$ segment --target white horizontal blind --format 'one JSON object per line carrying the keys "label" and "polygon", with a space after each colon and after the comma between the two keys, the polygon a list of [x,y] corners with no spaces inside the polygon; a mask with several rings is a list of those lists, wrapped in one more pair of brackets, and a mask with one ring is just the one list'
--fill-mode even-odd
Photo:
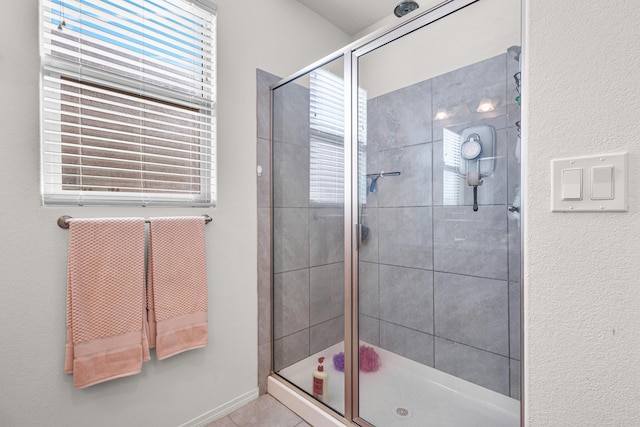
{"label": "white horizontal blind", "polygon": [[461,138],[459,134],[444,127],[443,132],[443,185],[443,205],[462,205],[464,201],[464,195],[463,190],[466,183],[458,172],[460,168],[461,157],[460,156]]}
{"label": "white horizontal blind", "polygon": [[365,204],[366,202],[368,188],[366,175],[367,171],[366,164],[367,166],[367,116],[368,112],[367,107],[367,91],[358,87],[358,172],[359,204]]}
{"label": "white horizontal blind", "polygon": [[42,0],[42,26],[43,92],[42,109],[43,131],[43,197],[45,203],[100,204],[109,203],[211,205],[215,199],[215,14],[181,0]]}
{"label": "white horizontal blind", "polygon": [[[344,204],[344,84],[343,79],[324,69],[316,69],[310,75],[310,199],[312,203],[339,205]],[[366,91],[359,89],[359,133],[359,147],[366,145]],[[365,150],[360,149],[360,157],[359,162],[361,169],[366,162],[364,155]]]}

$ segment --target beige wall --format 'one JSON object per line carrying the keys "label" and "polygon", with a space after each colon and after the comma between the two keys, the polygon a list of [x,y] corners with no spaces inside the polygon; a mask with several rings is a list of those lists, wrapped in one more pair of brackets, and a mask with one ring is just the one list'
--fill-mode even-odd
{"label": "beige wall", "polygon": [[[346,44],[346,36],[296,2],[287,0],[219,0],[218,144],[219,164],[218,206],[214,209],[114,208],[84,207],[42,207],[40,202],[39,171],[39,111],[38,2],[34,0],[4,3],[4,23],[0,27],[0,145],[3,149],[0,177],[2,183],[0,208],[0,347],[0,426],[46,425],[63,426],[177,426],[225,405],[249,398],[257,393],[256,238],[255,140],[256,132],[256,67],[286,75]],[[68,232],[56,226],[56,219],[63,214],[79,217],[190,215],[208,213],[215,219],[207,228],[210,305],[210,342],[208,347],[162,361],[145,363],[142,374],[101,384],[85,390],[74,390],[71,376],[64,375],[66,256]]]}
{"label": "beige wall", "polygon": [[[640,72],[640,2],[633,0],[610,1],[602,0],[574,1],[526,0],[526,21],[523,107],[525,144],[525,296],[524,300],[525,322],[525,407],[528,426],[640,426],[638,406],[640,399],[640,261],[640,195],[637,186],[640,181],[640,145],[636,137],[640,132]],[[607,152],[629,151],[629,211],[625,213],[550,213],[550,159]]]}

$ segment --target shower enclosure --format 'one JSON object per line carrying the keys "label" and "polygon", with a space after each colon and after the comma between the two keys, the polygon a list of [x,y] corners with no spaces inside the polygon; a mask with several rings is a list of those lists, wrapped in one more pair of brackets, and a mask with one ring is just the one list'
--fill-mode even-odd
{"label": "shower enclosure", "polygon": [[[445,2],[391,29],[374,34],[271,86],[271,189],[272,371],[275,378],[339,420],[366,426],[520,426],[520,256],[520,124],[519,86],[520,3],[512,0],[456,0]],[[326,385],[312,376],[320,364]]]}

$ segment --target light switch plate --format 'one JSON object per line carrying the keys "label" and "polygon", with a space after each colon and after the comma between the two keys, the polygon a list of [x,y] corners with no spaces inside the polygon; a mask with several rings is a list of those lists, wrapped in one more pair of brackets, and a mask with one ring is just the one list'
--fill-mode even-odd
{"label": "light switch plate", "polygon": [[[558,159],[552,159],[551,164],[551,210],[555,212],[616,212],[628,210],[628,153],[616,153],[591,156],[586,156]],[[563,198],[563,194],[567,195],[567,188],[575,192],[574,182],[565,183],[563,188],[563,176],[570,177],[575,177],[575,173],[564,174],[569,170],[582,169],[581,178],[580,199],[567,200],[567,196]],[[606,168],[611,168],[611,198],[602,198],[601,179]],[[592,183],[595,178],[597,187],[592,188]]]}

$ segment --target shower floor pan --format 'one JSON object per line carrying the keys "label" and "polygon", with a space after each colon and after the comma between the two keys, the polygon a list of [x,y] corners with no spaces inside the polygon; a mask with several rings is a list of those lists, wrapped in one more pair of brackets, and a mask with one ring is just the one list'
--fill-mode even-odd
{"label": "shower floor pan", "polygon": [[[377,347],[373,346],[380,357],[380,369],[376,372],[360,373],[360,417],[375,425],[387,427],[516,427],[520,425],[520,402],[514,399]],[[328,405],[340,413],[344,413],[344,374],[333,367],[333,355],[343,351],[343,343],[339,343],[280,371],[280,375],[309,393],[311,393],[312,373],[317,365],[318,357],[325,356],[324,370],[329,374]],[[314,405],[308,403],[308,408],[300,407],[300,401],[289,407],[305,419],[310,419],[301,412],[318,410]]]}

